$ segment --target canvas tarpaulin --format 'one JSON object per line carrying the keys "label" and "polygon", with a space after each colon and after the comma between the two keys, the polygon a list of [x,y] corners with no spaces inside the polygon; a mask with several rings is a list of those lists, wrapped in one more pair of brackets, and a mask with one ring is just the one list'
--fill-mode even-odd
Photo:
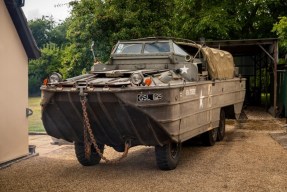
{"label": "canvas tarpaulin", "polygon": [[208,64],[208,72],[212,79],[225,79],[234,78],[234,69],[235,71],[234,65],[233,56],[228,52],[212,48],[207,47],[203,47],[202,50],[202,52]]}

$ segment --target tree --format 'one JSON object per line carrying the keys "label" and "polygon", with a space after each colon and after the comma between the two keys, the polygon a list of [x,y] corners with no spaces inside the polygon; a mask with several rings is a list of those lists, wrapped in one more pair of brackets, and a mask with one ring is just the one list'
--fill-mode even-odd
{"label": "tree", "polygon": [[66,34],[69,23],[69,19],[67,19],[62,22],[57,24],[54,20],[52,16],[48,17],[46,16],[42,16],[42,18],[28,21],[29,28],[30,28],[37,44],[39,48],[43,48],[46,44],[53,43],[58,45],[59,46],[63,46],[61,45],[67,44]]}
{"label": "tree", "polygon": [[287,2],[283,0],[276,0],[272,1],[262,0],[236,0],[232,1],[226,0],[217,0],[213,1],[203,0],[175,0],[174,19],[174,26],[176,26],[174,33],[175,36],[197,40],[201,37],[206,37],[204,38],[213,40],[222,39],[237,39],[260,38],[267,38],[276,36],[272,32],[272,26],[277,21],[279,16],[286,15],[287,6]]}
{"label": "tree", "polygon": [[40,19],[30,20],[28,23],[29,27],[31,30],[34,37],[39,48],[41,48],[46,44],[50,43],[51,39],[51,32],[54,27],[55,23],[52,17],[41,16],[43,17]]}
{"label": "tree", "polygon": [[193,0],[175,0],[174,18],[173,19],[175,28],[174,32],[174,36],[190,39],[199,40],[200,37],[204,37],[207,39],[230,39],[230,35],[231,31],[237,30],[238,26],[235,19],[235,15],[229,10],[232,9],[232,5],[229,5],[229,1],[223,1]]}
{"label": "tree", "polygon": [[67,34],[68,27],[70,24],[70,19],[68,18],[62,22],[58,24],[54,25],[49,35],[50,41],[49,43],[53,43],[60,47],[64,48],[69,42],[66,36]]}
{"label": "tree", "polygon": [[60,72],[61,67],[61,63],[60,63],[62,55],[62,51],[55,44],[51,43],[52,44],[46,44],[41,50],[41,57],[38,59],[31,60],[29,63],[29,95],[39,95],[40,93],[40,87],[44,79],[48,77],[52,72]]}
{"label": "tree", "polygon": [[29,95],[37,95],[41,92],[39,89],[42,83],[43,79],[53,72],[61,70],[61,71],[65,71],[65,66],[61,65],[62,61],[62,54],[63,50],[68,43],[66,36],[67,28],[69,24],[69,20],[68,19],[58,24],[54,23],[53,17],[45,17],[43,15],[41,19],[32,20],[28,22],[29,26],[36,41],[41,50],[41,57],[38,59],[29,61]]}
{"label": "tree", "polygon": [[280,50],[282,55],[286,54],[287,56],[287,17],[285,16],[279,18],[280,20],[280,21],[274,24],[273,30],[278,36],[280,41],[279,42]]}

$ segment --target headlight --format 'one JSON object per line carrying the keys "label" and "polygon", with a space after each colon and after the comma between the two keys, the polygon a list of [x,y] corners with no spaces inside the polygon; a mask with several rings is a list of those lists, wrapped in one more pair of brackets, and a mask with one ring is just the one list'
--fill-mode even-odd
{"label": "headlight", "polygon": [[62,76],[58,73],[54,72],[50,75],[49,79],[49,83],[53,83],[51,84],[56,83],[63,81],[62,80]]}
{"label": "headlight", "polygon": [[143,83],[144,78],[142,74],[140,73],[133,73],[130,78],[131,82],[136,85],[141,85],[139,84]]}

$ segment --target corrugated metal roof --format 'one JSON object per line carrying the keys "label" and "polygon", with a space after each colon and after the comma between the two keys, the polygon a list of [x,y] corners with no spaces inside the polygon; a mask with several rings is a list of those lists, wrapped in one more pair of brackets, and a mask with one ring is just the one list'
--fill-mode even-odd
{"label": "corrugated metal roof", "polygon": [[231,53],[235,56],[238,55],[243,56],[252,55],[256,55],[262,52],[262,50],[259,46],[259,45],[263,47],[268,51],[270,46],[275,45],[278,40],[277,38],[265,38],[263,39],[249,39],[229,40],[224,40],[206,41],[205,43],[207,46],[225,50]]}

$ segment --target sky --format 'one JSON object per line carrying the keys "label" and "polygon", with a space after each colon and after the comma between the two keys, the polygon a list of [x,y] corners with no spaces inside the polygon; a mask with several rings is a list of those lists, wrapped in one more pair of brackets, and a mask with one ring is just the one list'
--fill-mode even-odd
{"label": "sky", "polygon": [[[22,8],[26,16],[27,20],[30,20],[43,17],[42,16],[42,15],[46,16],[50,16],[52,15],[55,21],[59,21],[63,20],[69,16],[69,9],[67,5],[62,5],[72,0],[25,0],[25,4]],[[60,4],[62,6],[56,6]]]}

